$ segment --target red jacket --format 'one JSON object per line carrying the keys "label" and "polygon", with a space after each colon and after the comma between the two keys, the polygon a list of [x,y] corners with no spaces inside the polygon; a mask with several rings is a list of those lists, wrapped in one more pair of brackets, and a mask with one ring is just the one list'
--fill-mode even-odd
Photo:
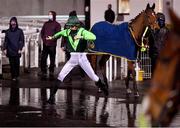
{"label": "red jacket", "polygon": [[47,46],[56,46],[57,44],[57,39],[51,40],[46,40],[47,35],[48,36],[52,36],[56,33],[60,31],[61,31],[61,26],[58,22],[54,20],[55,21],[48,20],[50,21],[45,22],[42,28],[41,33],[41,37],[43,41],[43,43]]}

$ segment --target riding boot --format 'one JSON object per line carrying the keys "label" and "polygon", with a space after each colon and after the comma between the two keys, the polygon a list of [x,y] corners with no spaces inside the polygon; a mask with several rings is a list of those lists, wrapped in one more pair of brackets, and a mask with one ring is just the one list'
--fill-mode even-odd
{"label": "riding boot", "polygon": [[51,104],[55,104],[55,96],[57,91],[60,84],[60,81],[58,80],[56,80],[54,85],[50,90],[50,96],[47,102],[47,103]]}
{"label": "riding boot", "polygon": [[100,78],[95,84],[96,84],[96,86],[102,90],[107,97],[109,93],[108,90],[108,86],[104,84],[101,80]]}

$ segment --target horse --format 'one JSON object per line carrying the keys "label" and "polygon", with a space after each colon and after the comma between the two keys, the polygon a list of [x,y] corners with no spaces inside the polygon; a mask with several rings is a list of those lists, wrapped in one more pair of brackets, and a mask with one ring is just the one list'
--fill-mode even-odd
{"label": "horse", "polygon": [[180,72],[180,24],[180,20],[172,10],[170,8],[169,12],[172,23],[174,27],[171,30],[167,37],[164,48],[161,51],[157,61],[154,74],[152,79],[150,88],[147,93],[147,94],[144,98],[142,103],[143,109],[143,117],[149,125],[156,126],[169,126],[173,118],[178,111],[180,107],[180,78],[179,80]]}
{"label": "horse", "polygon": [[[158,29],[159,27],[157,23],[157,17],[154,11],[155,5],[154,3],[151,8],[148,2],[145,10],[144,10],[138,15],[128,23],[123,23],[119,25],[114,25],[109,23],[105,21],[99,22],[93,25],[91,31],[96,35],[96,39],[94,43],[94,47],[91,51],[100,52],[104,52],[108,54],[104,54],[103,54],[98,64],[99,64],[100,69],[103,76],[104,81],[108,86],[108,84],[105,71],[106,62],[109,58],[110,56],[109,54],[124,57],[128,59],[128,70],[127,77],[125,80],[126,90],[127,94],[131,94],[131,89],[129,88],[129,84],[130,76],[132,73],[133,84],[134,94],[137,98],[139,95],[135,78],[136,73],[135,70],[134,63],[137,59],[137,54],[140,49],[148,46],[148,41],[145,40],[145,38],[143,39],[144,43],[142,43],[142,37],[144,37],[146,29],[149,28],[153,29]],[[92,64],[96,71],[96,65],[97,57],[93,57],[92,61],[93,60]],[[115,52],[112,52],[111,45],[111,43],[116,43],[113,47],[115,50]],[[119,47],[118,46],[124,48],[120,50],[115,48]],[[121,35],[118,34],[119,30],[121,33]],[[127,54],[131,54],[127,56]],[[113,36],[108,36],[111,35]],[[106,46],[105,48],[103,47]]]}

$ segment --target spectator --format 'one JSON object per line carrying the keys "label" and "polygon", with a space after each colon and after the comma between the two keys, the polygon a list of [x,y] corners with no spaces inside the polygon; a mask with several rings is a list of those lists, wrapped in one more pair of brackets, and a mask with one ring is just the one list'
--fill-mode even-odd
{"label": "spectator", "polygon": [[51,40],[52,40],[59,37],[60,36],[68,37],[67,47],[71,54],[71,56],[70,58],[59,73],[57,82],[54,88],[52,89],[51,90],[50,97],[47,103],[54,104],[55,100],[55,95],[58,88],[58,85],[59,81],[63,82],[65,78],[75,66],[79,65],[87,74],[92,80],[96,82],[97,87],[101,88],[105,94],[106,95],[108,95],[108,91],[106,86],[105,84],[101,82],[101,80],[94,72],[88,60],[85,52],[85,48],[83,47],[84,41],[85,40],[95,40],[96,38],[96,36],[92,33],[88,31],[81,27],[80,28],[80,23],[77,17],[78,16],[71,16],[68,20],[68,21],[67,25],[71,26],[67,29],[61,31],[52,36],[50,36],[46,39]]}
{"label": "spectator", "polygon": [[157,12],[158,22],[160,29],[159,29],[154,32],[153,31],[150,39],[150,47],[149,52],[151,60],[151,64],[152,68],[151,67],[152,71],[152,75],[154,72],[154,71],[157,59],[158,59],[158,56],[161,50],[164,46],[165,45],[165,41],[167,38],[167,34],[169,33],[169,29],[165,26],[165,15],[162,13],[158,13]]}
{"label": "spectator", "polygon": [[104,16],[105,20],[111,23],[113,23],[115,19],[115,14],[113,10],[112,9],[112,5],[110,4],[108,4],[108,9],[105,11]]}
{"label": "spectator", "polygon": [[49,73],[49,77],[51,78],[55,77],[54,76],[55,60],[56,52],[57,39],[50,40],[46,40],[46,37],[50,35],[54,35],[56,33],[61,30],[61,26],[56,20],[56,12],[52,11],[49,11],[49,20],[46,22],[44,24],[41,31],[41,37],[43,41],[43,48],[41,58],[41,68],[42,78],[46,78],[47,74],[47,58],[49,54],[50,60]]}
{"label": "spectator", "polygon": [[18,27],[17,17],[16,19],[16,17],[12,17],[10,20],[9,27],[10,28],[5,31],[5,36],[4,49],[3,47],[4,51],[4,52],[9,59],[11,75],[13,81],[17,81],[19,76],[20,64],[20,59],[22,52],[22,50],[24,46],[24,37],[23,30]]}

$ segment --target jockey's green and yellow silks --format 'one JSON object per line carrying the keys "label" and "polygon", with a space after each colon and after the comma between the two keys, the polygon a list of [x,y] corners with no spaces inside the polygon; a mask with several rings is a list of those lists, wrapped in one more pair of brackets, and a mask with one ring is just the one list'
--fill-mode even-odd
{"label": "jockey's green and yellow silks", "polygon": [[81,43],[82,45],[81,41],[84,40],[92,40],[92,41],[96,39],[96,36],[92,33],[88,31],[83,28],[79,28],[77,34],[80,38],[80,36],[83,38],[79,39],[73,40],[72,36],[70,34],[71,30],[70,29],[66,29],[59,32],[54,35],[53,38],[59,38],[57,37],[62,36],[67,37],[68,45],[69,47],[69,45],[73,48],[68,48],[69,52],[83,52],[82,48],[81,47]]}

